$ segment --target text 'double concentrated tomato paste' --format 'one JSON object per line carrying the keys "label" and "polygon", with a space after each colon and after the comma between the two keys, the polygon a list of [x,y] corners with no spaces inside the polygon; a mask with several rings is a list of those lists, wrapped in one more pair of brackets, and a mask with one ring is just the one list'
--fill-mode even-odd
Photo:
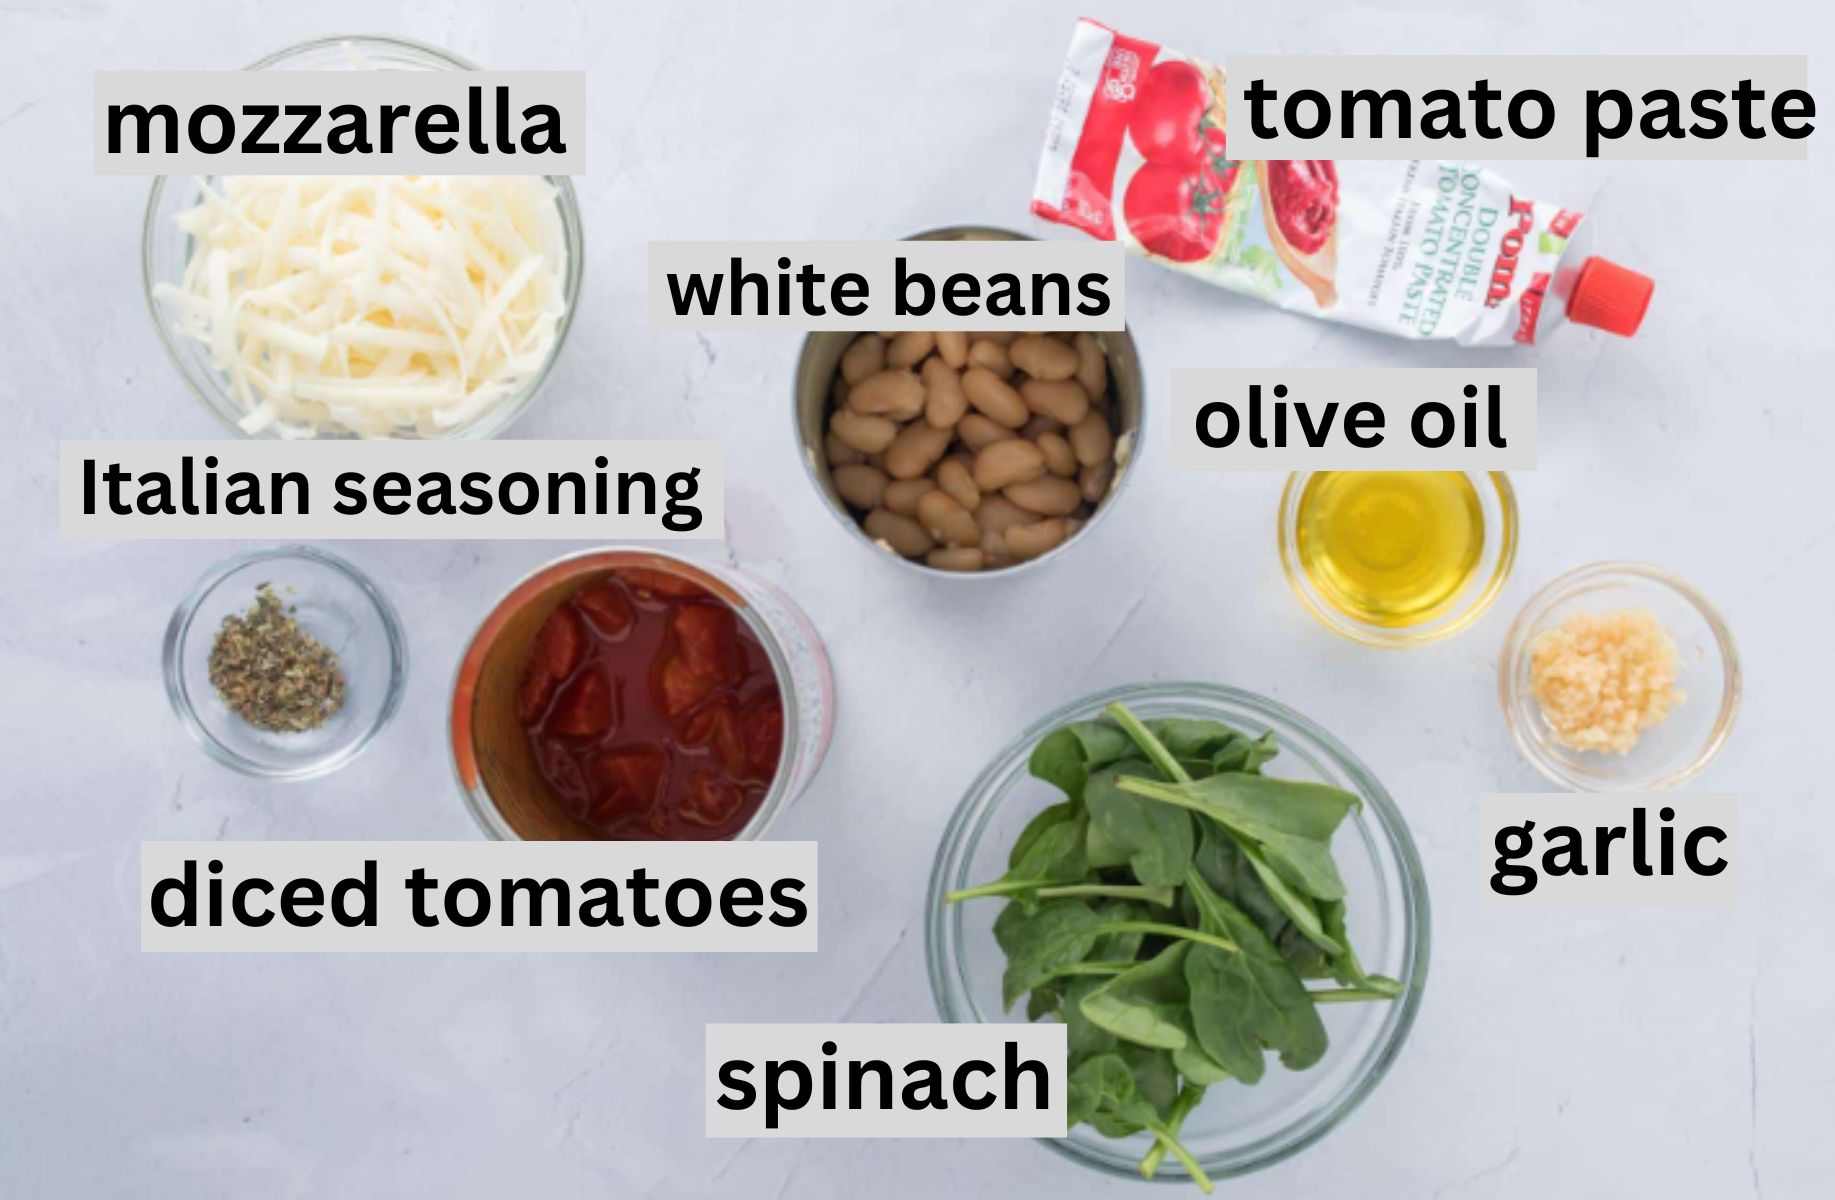
{"label": "text 'double concentrated tomato paste'", "polygon": [[1228,288],[1293,310],[1416,339],[1452,339],[1467,345],[1528,343],[1563,318],[1629,336],[1641,322],[1654,288],[1651,279],[1586,253],[1580,213],[1519,197],[1496,175],[1470,165],[1422,161],[1287,160],[1246,163],[1229,159],[1225,133],[1226,91],[1224,70],[1085,20],[1078,23],[1055,97],[1032,204],[1033,212]]}
{"label": "text 'double concentrated tomato paste'", "polygon": [[718,839],[735,836],[761,806],[778,767],[784,728],[782,700],[773,668],[762,645],[729,605],[691,581],[658,571],[626,566],[584,585],[550,615],[533,640],[517,696],[518,713],[540,774],[572,816],[612,839]]}

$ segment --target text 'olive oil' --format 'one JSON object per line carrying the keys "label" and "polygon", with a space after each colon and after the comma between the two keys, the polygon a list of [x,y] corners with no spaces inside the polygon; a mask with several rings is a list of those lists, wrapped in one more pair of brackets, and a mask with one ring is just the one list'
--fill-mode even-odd
{"label": "text 'olive oil'", "polygon": [[1454,604],[1479,563],[1484,543],[1484,518],[1480,498],[1468,476],[1459,472],[1320,472],[1308,478],[1299,501],[1295,547],[1302,571],[1325,602],[1355,620],[1382,627],[1407,627],[1435,619]]}

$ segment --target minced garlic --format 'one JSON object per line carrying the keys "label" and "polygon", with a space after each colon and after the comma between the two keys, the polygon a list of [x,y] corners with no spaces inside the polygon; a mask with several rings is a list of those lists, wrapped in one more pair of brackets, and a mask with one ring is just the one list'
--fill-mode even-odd
{"label": "minced garlic", "polygon": [[1678,658],[1675,642],[1652,614],[1640,609],[1593,614],[1575,614],[1557,627],[1539,634],[1530,647],[1531,688],[1557,741],[1574,750],[1628,753],[1643,733],[1664,720],[1684,696],[1675,686]]}

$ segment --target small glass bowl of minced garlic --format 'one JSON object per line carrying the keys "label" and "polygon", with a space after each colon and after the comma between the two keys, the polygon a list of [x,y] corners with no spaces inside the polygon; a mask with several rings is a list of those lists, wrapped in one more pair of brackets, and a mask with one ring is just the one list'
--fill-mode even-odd
{"label": "small glass bowl of minced garlic", "polygon": [[1741,699],[1741,670],[1732,635],[1720,613],[1691,585],[1658,568],[1635,563],[1595,563],[1557,577],[1529,601],[1507,634],[1499,665],[1499,697],[1514,740],[1533,766],[1555,784],[1580,791],[1642,791],[1674,787],[1696,777],[1726,742]]}
{"label": "small glass bowl of minced garlic", "polygon": [[214,759],[245,774],[281,780],[306,779],[330,773],[357,757],[398,709],[406,679],[407,657],[403,630],[393,607],[375,584],[347,561],[309,546],[285,546],[242,554],[214,565],[179,604],[168,626],[164,646],[164,675],[168,697],[181,723]]}

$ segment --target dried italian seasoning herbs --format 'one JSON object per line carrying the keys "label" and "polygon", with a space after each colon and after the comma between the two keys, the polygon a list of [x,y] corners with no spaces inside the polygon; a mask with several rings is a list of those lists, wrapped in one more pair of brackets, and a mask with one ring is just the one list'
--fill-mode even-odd
{"label": "dried italian seasoning herbs", "polygon": [[245,613],[226,616],[213,644],[208,665],[210,682],[227,705],[251,725],[274,732],[306,732],[320,727],[343,707],[347,684],[340,664],[334,653],[304,630],[267,583],[258,586],[255,605]]}

